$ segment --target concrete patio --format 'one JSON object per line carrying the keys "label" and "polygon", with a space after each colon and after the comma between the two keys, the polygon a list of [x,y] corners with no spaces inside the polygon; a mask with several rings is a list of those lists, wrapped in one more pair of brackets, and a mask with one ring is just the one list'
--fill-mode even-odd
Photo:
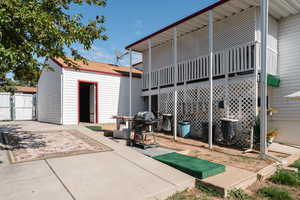
{"label": "concrete patio", "polygon": [[24,122],[0,122],[0,132],[5,132],[9,126],[25,131],[66,130],[75,129],[101,143],[113,149],[113,151],[101,152],[40,160],[15,164],[10,164],[4,144],[0,150],[0,199],[13,200],[37,200],[44,199],[69,200],[128,199],[163,199],[178,191],[195,186],[195,179],[181,172],[141,154],[141,153],[126,147],[106,138],[101,134],[91,131],[85,127],[69,126],[61,126],[35,122],[28,121]]}

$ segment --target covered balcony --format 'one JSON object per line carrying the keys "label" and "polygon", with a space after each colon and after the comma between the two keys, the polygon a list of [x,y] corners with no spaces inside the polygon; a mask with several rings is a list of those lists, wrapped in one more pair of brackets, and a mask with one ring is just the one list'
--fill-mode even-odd
{"label": "covered balcony", "polygon": [[[231,76],[247,74],[253,74],[256,68],[260,71],[260,51],[261,47],[260,43],[256,42],[252,42],[234,47],[220,51],[214,52],[213,61],[213,78],[224,78],[227,76]],[[199,81],[208,81],[209,75],[209,54],[192,59],[183,61],[178,63],[177,66],[178,75],[177,80],[177,84],[184,84],[193,83]],[[160,87],[167,87],[174,86],[174,75],[175,70],[172,64],[171,66],[163,66],[156,70],[151,72],[151,81],[149,81],[149,72],[145,72],[142,77],[143,81],[143,89],[144,91],[149,89],[149,83],[151,83],[151,89],[156,89]],[[276,75],[277,71],[277,52],[273,51],[272,49],[268,48],[268,60],[269,60],[267,69],[268,73],[272,75]]]}

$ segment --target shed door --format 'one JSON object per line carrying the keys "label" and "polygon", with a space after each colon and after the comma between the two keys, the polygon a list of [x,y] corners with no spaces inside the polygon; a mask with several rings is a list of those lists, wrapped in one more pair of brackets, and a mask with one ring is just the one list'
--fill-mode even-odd
{"label": "shed door", "polygon": [[10,98],[10,94],[8,93],[0,93],[0,120],[11,120],[11,111]]}
{"label": "shed door", "polygon": [[33,120],[33,110],[34,112],[33,105],[33,95],[31,94],[15,94],[15,120]]}
{"label": "shed door", "polygon": [[90,87],[90,122],[92,123],[96,123],[96,86],[95,84],[91,84]]}

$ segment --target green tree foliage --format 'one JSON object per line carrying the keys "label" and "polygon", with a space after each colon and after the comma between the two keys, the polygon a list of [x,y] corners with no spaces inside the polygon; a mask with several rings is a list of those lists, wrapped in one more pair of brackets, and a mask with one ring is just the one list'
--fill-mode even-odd
{"label": "green tree foliage", "polygon": [[102,7],[106,6],[106,0],[0,0],[0,81],[1,79],[0,87],[4,87],[4,83],[8,83],[6,76],[7,72],[14,74],[14,80],[23,82],[29,85],[33,85],[37,82],[40,72],[41,67],[50,68],[43,63],[38,58],[57,57],[62,58],[68,66],[79,67],[66,56],[67,52],[71,52],[71,56],[76,60],[86,61],[86,59],[79,54],[77,50],[71,47],[76,43],[81,44],[84,50],[89,50],[96,39],[106,40],[107,36],[104,33],[105,29],[103,25],[104,21],[104,16],[99,16],[85,24],[81,21],[83,16],[79,13],[71,16],[67,13],[71,5],[77,4],[78,5],[87,4]]}

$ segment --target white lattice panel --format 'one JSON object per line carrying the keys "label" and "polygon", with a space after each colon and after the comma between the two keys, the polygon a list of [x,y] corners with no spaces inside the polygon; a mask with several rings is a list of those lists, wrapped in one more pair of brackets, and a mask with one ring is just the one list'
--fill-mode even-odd
{"label": "white lattice panel", "polygon": [[159,111],[160,113],[164,113],[173,114],[174,112],[174,92],[172,88],[170,89],[164,90],[161,94],[160,92],[159,105]]}
{"label": "white lattice panel", "polygon": [[[255,119],[256,113],[256,88],[255,79],[251,77],[252,78],[235,79],[229,80],[227,83],[224,79],[220,80],[215,80],[213,84],[213,122],[216,126],[217,133],[220,133],[221,123],[221,118],[228,117],[240,120],[239,121],[238,128],[240,133],[249,132],[252,125]],[[185,120],[189,120],[191,124],[193,136],[194,135],[201,137],[203,129],[202,124],[204,122],[208,122],[208,117],[209,109],[208,111],[209,97],[209,85],[207,83],[200,83],[192,88],[182,88],[178,90],[177,117],[178,121]],[[160,94],[160,113],[174,113],[174,90],[169,89]],[[225,107],[225,109],[219,108],[219,104],[223,103]]]}

